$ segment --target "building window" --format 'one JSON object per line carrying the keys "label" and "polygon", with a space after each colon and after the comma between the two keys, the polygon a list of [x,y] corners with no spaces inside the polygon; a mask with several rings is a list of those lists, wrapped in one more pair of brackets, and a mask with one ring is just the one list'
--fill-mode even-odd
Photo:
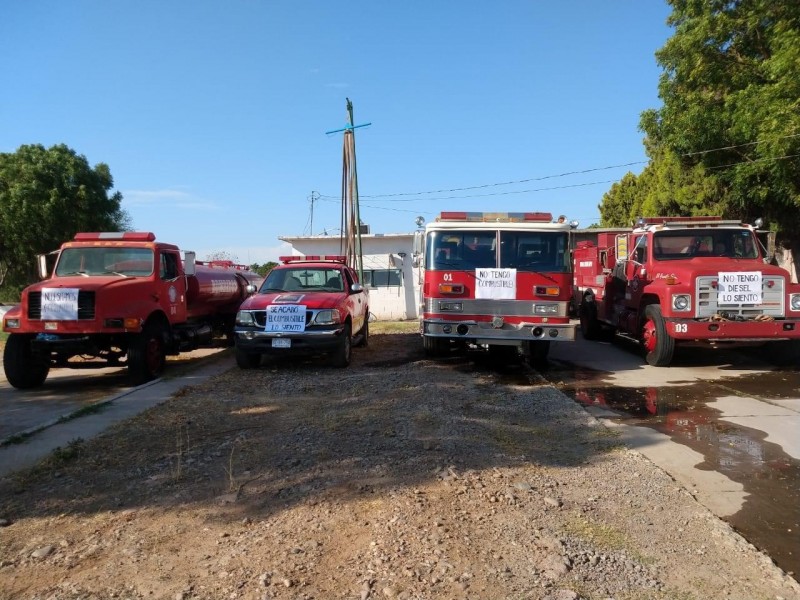
{"label": "building window", "polygon": [[400,269],[377,269],[373,270],[366,270],[363,272],[364,276],[364,284],[368,287],[398,287],[402,286],[402,274]]}

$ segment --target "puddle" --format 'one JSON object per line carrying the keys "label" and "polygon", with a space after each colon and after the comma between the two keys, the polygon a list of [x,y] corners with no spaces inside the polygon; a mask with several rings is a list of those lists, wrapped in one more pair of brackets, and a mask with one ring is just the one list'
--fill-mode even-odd
{"label": "puddle", "polygon": [[767,553],[783,570],[797,574],[800,570],[800,462],[785,453],[780,446],[766,441],[764,432],[722,420],[721,412],[708,404],[724,402],[720,397],[730,396],[733,391],[764,399],[797,398],[800,374],[788,372],[765,373],[674,386],[635,388],[609,387],[604,381],[610,374],[568,366],[564,368],[557,367],[544,375],[566,394],[585,406],[600,407],[618,414],[612,420],[630,425],[649,427],[669,436],[673,441],[689,447],[703,456],[704,460],[695,468],[716,471],[743,485],[746,498],[741,510],[725,520],[749,541]]}

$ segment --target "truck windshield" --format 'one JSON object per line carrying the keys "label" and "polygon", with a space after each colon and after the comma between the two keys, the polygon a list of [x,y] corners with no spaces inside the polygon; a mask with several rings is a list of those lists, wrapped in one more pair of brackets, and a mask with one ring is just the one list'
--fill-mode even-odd
{"label": "truck windshield", "polygon": [[686,259],[697,257],[721,257],[754,259],[759,257],[758,245],[751,231],[738,229],[713,229],[692,229],[655,232],[653,242],[653,259],[664,261]]}
{"label": "truck windshield", "polygon": [[520,271],[535,272],[569,272],[568,235],[564,232],[488,231],[462,230],[449,231],[434,231],[429,234],[426,250],[426,268],[433,270],[472,270],[478,268],[515,268]]}
{"label": "truck windshield", "polygon": [[436,270],[473,270],[477,268],[489,268],[497,266],[496,258],[497,232],[493,231],[465,230],[449,231],[434,231],[430,233],[426,250],[426,268]]}
{"label": "truck windshield", "polygon": [[311,267],[303,267],[301,268],[273,269],[266,278],[261,288],[262,293],[282,291],[315,291],[340,292],[346,290],[342,271],[337,268]]}
{"label": "truck windshield", "polygon": [[106,247],[74,247],[62,249],[55,271],[56,276],[69,276],[78,274],[84,276],[102,276],[115,275],[123,277],[134,276],[150,276],[153,272],[154,255],[152,249],[146,248]]}
{"label": "truck windshield", "polygon": [[500,268],[515,268],[519,271],[540,272],[570,272],[570,259],[568,251],[568,235],[564,232],[514,232],[500,231]]}

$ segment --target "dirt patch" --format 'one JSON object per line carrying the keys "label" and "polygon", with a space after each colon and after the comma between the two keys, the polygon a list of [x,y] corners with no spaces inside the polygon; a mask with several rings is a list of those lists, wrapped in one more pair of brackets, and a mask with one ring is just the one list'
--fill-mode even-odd
{"label": "dirt patch", "polygon": [[279,361],[252,371],[233,370],[182,391],[169,401],[89,442],[76,441],[35,468],[0,481],[0,598],[269,598],[306,599],[350,598],[603,599],[800,598],[798,585],[649,461],[621,446],[613,433],[524,366],[500,367],[458,355],[437,361],[424,360],[418,335],[408,332],[378,333],[374,327],[368,348],[354,350],[352,366],[342,370],[319,366],[313,361]]}

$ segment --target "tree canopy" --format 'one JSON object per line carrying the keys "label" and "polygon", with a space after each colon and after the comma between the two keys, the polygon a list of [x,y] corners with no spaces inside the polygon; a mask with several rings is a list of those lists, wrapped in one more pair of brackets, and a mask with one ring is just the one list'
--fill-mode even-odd
{"label": "tree canopy", "polygon": [[650,162],[640,175],[629,174],[604,196],[601,211],[604,226],[627,225],[635,215],[679,215],[710,214],[749,221],[762,216],[773,230],[794,234],[800,229],[800,2],[789,0],[667,0],[673,9],[668,21],[675,33],[655,55],[663,70],[658,87],[663,107],[644,111],[640,121]]}
{"label": "tree canopy", "polygon": [[80,231],[117,231],[129,229],[129,217],[121,207],[122,195],[118,192],[108,195],[114,184],[109,167],[102,162],[91,168],[87,159],[61,143],[46,150],[42,145],[23,145],[15,153],[0,153],[0,285],[8,297],[8,289],[18,290],[35,278],[35,255],[52,251]]}

